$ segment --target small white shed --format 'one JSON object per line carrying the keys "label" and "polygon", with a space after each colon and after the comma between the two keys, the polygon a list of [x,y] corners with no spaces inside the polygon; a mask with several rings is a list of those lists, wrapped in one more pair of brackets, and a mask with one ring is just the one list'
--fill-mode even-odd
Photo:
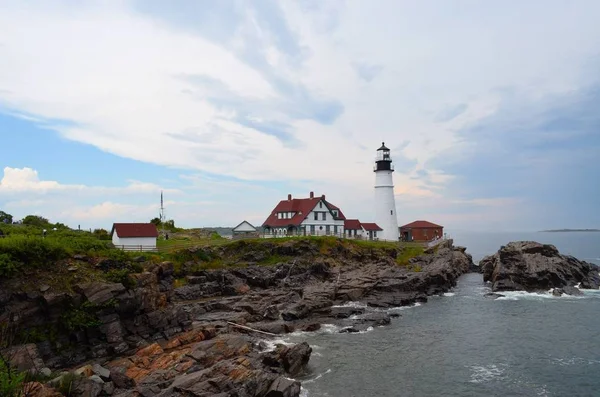
{"label": "small white shed", "polygon": [[156,251],[157,244],[158,231],[155,225],[151,223],[114,223],[111,231],[112,241],[116,248],[118,248],[129,251]]}
{"label": "small white shed", "polygon": [[254,237],[259,237],[257,228],[245,220],[232,229],[233,238]]}

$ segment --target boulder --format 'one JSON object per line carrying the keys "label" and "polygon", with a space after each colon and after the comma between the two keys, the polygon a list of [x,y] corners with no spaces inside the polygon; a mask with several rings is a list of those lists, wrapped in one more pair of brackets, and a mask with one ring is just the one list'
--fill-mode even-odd
{"label": "boulder", "polygon": [[[586,288],[598,289],[600,285],[600,278],[597,266],[577,259],[571,256],[561,255],[555,246],[531,241],[518,241],[502,246],[496,254],[483,258],[480,264],[483,273],[484,281],[492,283],[492,291],[507,291],[522,290],[531,292],[536,291],[546,291],[553,288],[562,288],[571,287],[579,283]],[[569,293],[577,294],[576,290],[568,289]]]}
{"label": "boulder", "polygon": [[302,372],[310,359],[310,356],[312,352],[312,348],[305,342],[289,347],[285,347],[279,354],[282,359],[283,366],[286,372],[293,376],[297,375]]}
{"label": "boulder", "polygon": [[283,377],[279,377],[272,383],[270,387],[265,396],[266,397],[297,397],[300,395],[301,387],[300,382],[296,381]]}

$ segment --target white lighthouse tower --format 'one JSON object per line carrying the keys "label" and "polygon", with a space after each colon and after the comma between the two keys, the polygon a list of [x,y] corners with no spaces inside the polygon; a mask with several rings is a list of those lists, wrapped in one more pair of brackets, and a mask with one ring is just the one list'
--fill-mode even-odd
{"label": "white lighthouse tower", "polygon": [[381,146],[377,151],[374,170],[376,176],[375,181],[375,205],[376,211],[375,218],[376,224],[384,230],[379,232],[377,237],[381,240],[399,241],[399,232],[394,194],[393,175],[394,169],[390,155],[390,150],[385,145],[383,141]]}

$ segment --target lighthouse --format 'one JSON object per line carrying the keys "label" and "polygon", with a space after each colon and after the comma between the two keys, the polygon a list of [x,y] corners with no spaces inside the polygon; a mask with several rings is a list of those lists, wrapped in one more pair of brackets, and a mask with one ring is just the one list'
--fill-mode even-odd
{"label": "lighthouse", "polygon": [[399,233],[397,217],[394,194],[393,175],[394,169],[390,153],[390,149],[385,146],[384,141],[381,146],[377,151],[374,168],[375,176],[375,207],[376,211],[375,216],[376,223],[383,229],[377,236],[380,240],[399,241]]}

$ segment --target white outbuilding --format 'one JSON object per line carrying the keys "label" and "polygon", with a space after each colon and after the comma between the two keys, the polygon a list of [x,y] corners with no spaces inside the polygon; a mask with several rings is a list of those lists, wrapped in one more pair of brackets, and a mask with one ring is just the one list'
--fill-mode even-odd
{"label": "white outbuilding", "polygon": [[155,251],[157,246],[158,231],[155,225],[151,223],[114,223],[111,232],[112,242],[115,247],[128,251]]}
{"label": "white outbuilding", "polygon": [[252,237],[257,237],[259,236],[257,228],[245,220],[232,229],[233,238]]}

